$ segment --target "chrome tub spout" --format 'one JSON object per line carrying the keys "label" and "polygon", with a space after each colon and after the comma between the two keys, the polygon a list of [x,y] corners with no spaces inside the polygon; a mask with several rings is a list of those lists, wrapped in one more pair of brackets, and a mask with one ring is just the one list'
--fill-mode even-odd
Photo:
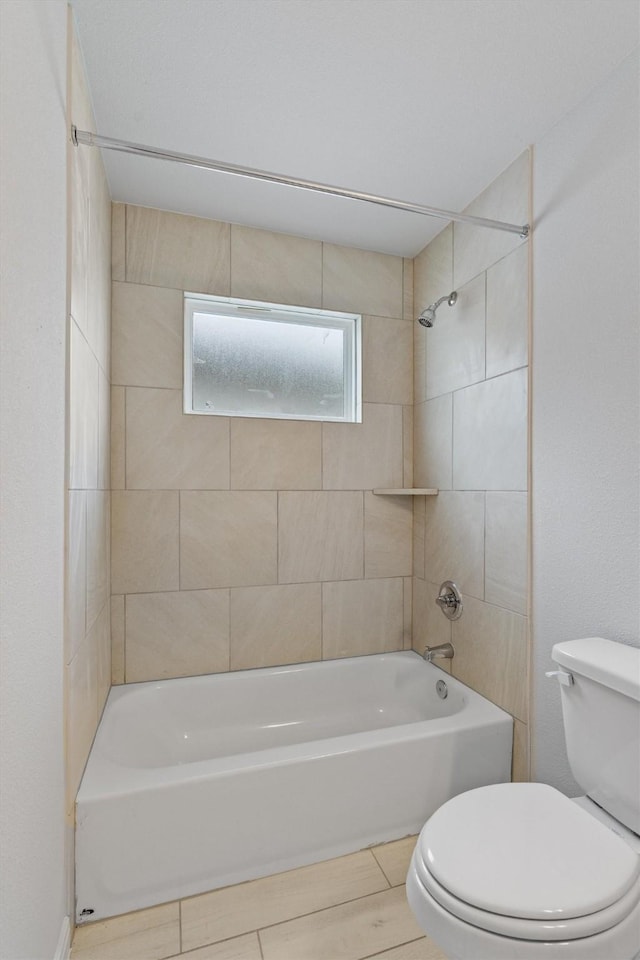
{"label": "chrome tub spout", "polygon": [[432,647],[426,646],[423,656],[426,662],[431,662],[436,659],[452,659],[454,655],[454,650],[451,643],[446,643]]}

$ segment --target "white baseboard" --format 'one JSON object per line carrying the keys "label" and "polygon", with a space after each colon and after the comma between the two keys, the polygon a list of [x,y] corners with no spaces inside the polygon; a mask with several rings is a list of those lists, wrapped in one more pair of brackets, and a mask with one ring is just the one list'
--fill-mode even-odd
{"label": "white baseboard", "polygon": [[71,944],[71,928],[69,916],[65,916],[63,920],[55,953],[53,960],[69,960]]}

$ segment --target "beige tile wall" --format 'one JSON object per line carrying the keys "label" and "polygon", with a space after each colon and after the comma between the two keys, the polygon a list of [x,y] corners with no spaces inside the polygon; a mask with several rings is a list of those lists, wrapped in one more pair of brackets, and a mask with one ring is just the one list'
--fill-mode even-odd
{"label": "beige tile wall", "polygon": [[[74,799],[110,684],[111,677],[110,602],[110,337],[111,205],[100,153],[87,147],[69,146],[70,285],[69,330],[69,402],[67,523],[65,660],[67,783],[67,810],[71,817]],[[82,129],[95,129],[78,43],[73,36],[70,60],[70,122]]]}
{"label": "beige tile wall", "polygon": [[[111,423],[113,678],[117,683],[402,649],[411,634],[412,506],[406,500],[376,498],[371,489],[412,483],[412,262],[400,258],[117,203],[113,207],[113,278]],[[182,414],[182,291],[261,299],[363,314],[363,423],[348,424],[195,416]]]}
{"label": "beige tile wall", "polygon": [[[513,778],[528,779],[528,631],[527,608],[528,333],[529,271],[528,245],[516,236],[457,224],[448,227],[414,259],[414,301],[416,314],[454,288],[459,292],[458,304],[451,309],[444,303],[431,330],[414,325],[414,486],[439,487],[438,497],[416,499],[414,511],[413,647],[421,653],[425,645],[451,641],[455,648],[452,673],[515,716]],[[473,202],[466,212],[517,223],[529,220],[529,156],[526,152]],[[441,614],[434,602],[441,580],[454,579],[464,596],[463,618],[451,624]]]}

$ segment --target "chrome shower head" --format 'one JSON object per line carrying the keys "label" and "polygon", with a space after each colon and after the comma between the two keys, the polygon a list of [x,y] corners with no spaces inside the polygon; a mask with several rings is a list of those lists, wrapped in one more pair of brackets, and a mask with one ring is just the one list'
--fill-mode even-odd
{"label": "chrome shower head", "polygon": [[447,301],[448,305],[452,306],[457,302],[457,291],[452,291],[450,294],[441,298],[426,308],[419,316],[417,320],[421,325],[427,328],[432,327],[435,319],[437,309],[443,302]]}

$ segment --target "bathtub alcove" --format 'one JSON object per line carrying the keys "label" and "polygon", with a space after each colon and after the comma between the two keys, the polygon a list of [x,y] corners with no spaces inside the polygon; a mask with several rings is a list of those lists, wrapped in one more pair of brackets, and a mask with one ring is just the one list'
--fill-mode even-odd
{"label": "bathtub alcove", "polygon": [[[77,798],[76,869],[78,922],[100,919],[324,860],[418,832],[429,815],[448,798],[473,787],[510,780],[512,717],[412,651],[322,662],[120,686],[112,688]],[[436,689],[439,680],[446,684],[446,691]]]}

